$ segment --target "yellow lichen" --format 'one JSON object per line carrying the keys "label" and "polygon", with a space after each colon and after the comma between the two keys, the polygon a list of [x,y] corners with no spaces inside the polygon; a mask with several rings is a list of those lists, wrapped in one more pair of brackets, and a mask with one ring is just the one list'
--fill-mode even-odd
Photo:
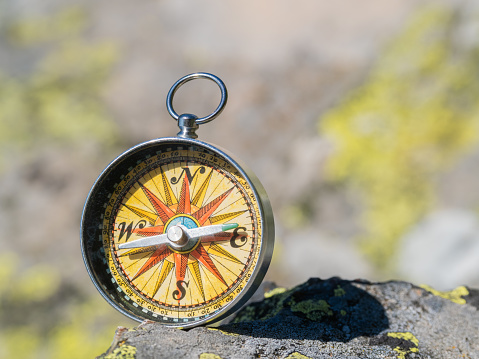
{"label": "yellow lichen", "polygon": [[20,79],[0,73],[0,144],[12,149],[40,146],[44,143],[83,143],[85,138],[90,138],[108,146],[115,142],[117,133],[100,98],[109,73],[117,56],[117,48],[113,43],[93,42],[85,38],[82,33],[88,26],[84,11],[77,8],[68,8],[56,14],[13,21],[7,32],[13,45],[22,48],[45,46],[46,51],[41,51],[42,55],[34,63],[33,73],[28,77]]}
{"label": "yellow lichen", "polygon": [[269,291],[264,294],[264,298],[269,298],[275,295],[280,294],[281,294],[287,291],[287,289],[282,287],[278,287]]}
{"label": "yellow lichen", "polygon": [[136,348],[132,346],[126,345],[124,345],[120,347],[115,349],[112,353],[107,355],[102,358],[104,359],[135,359],[136,357]]}
{"label": "yellow lichen", "polygon": [[293,352],[284,359],[311,359],[313,358],[304,355],[298,352]]}
{"label": "yellow lichen", "polygon": [[312,300],[300,301],[302,302],[292,304],[291,309],[294,312],[300,312],[306,314],[307,318],[313,321],[321,320],[324,316],[329,316],[334,315],[332,311],[329,304],[324,300],[318,300],[320,301]]}
{"label": "yellow lichen", "polygon": [[456,14],[442,7],[434,7],[418,13],[416,18],[406,30],[387,48],[365,83],[322,117],[320,129],[323,135],[331,140],[334,150],[328,160],[325,175],[333,183],[350,185],[357,193],[362,205],[361,227],[365,229],[360,239],[362,250],[375,265],[384,270],[394,270],[394,260],[400,240],[406,232],[420,220],[434,204],[436,197],[436,178],[463,156],[476,148],[479,140],[479,83],[475,80],[479,74],[477,48],[459,51],[449,35],[457,30],[461,20]]}
{"label": "yellow lichen", "polygon": [[217,331],[225,335],[234,336],[239,336],[239,334],[227,332],[216,328],[209,327],[206,329],[213,331]]}
{"label": "yellow lichen", "polygon": [[59,287],[60,283],[60,276],[57,270],[48,264],[40,264],[26,270],[21,277],[17,279],[16,286],[17,290],[12,293],[12,298],[15,300],[24,302],[29,301],[35,302],[45,300],[55,294]]}
{"label": "yellow lichen", "polygon": [[429,286],[424,284],[422,285],[418,285],[422,288],[435,295],[449,300],[455,303],[460,304],[466,304],[466,300],[462,297],[469,295],[469,292],[466,287],[462,286],[457,287],[453,290],[446,292],[436,290]]}
{"label": "yellow lichen", "polygon": [[403,349],[399,347],[399,346],[393,349],[395,351],[399,353],[398,359],[405,359],[406,354],[411,353],[417,353],[418,351],[418,346],[419,342],[418,340],[412,333],[408,332],[392,332],[387,334],[389,337],[394,338],[406,340],[414,344],[414,347],[412,347],[408,349]]}
{"label": "yellow lichen", "polygon": [[200,353],[199,359],[221,359],[223,358],[218,355],[211,353],[202,353],[201,355]]}
{"label": "yellow lichen", "polygon": [[0,347],[0,358],[35,358],[35,354],[42,345],[41,338],[37,335],[33,329],[26,326],[18,327],[18,326],[13,329],[7,330],[3,330],[0,337],[2,340],[2,344]]}

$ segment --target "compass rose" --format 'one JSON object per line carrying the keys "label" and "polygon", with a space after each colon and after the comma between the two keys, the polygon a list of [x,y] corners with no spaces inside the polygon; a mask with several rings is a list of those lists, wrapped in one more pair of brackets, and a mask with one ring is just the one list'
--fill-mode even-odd
{"label": "compass rose", "polygon": [[[244,258],[239,258],[231,251],[247,242],[248,235],[245,228],[238,223],[231,221],[245,213],[247,209],[228,211],[229,208],[236,208],[247,203],[238,187],[233,181],[229,181],[212,167],[207,174],[204,166],[198,167],[192,176],[190,167],[184,165],[181,176],[168,178],[168,170],[161,169],[155,176],[151,173],[134,183],[129,193],[133,192],[123,205],[124,209],[120,209],[114,232],[114,245],[120,262],[129,281],[140,289],[152,281],[156,281],[154,287],[147,292],[147,297],[155,298],[161,302],[175,301],[176,305],[182,305],[181,300],[185,298],[187,288],[192,284],[184,279],[188,271],[201,297],[197,302],[207,301],[230,287],[235,282],[231,277],[225,278],[224,273],[230,264],[236,264],[243,268],[246,263]],[[134,228],[134,220],[128,226],[121,213],[126,211],[144,220]],[[216,288],[215,294],[206,293],[205,287],[212,282],[211,274],[215,280],[213,284]],[[166,291],[168,298],[164,298],[165,294],[156,295],[168,280]],[[227,206],[223,206],[230,196],[235,198]],[[129,203],[135,201],[143,204],[142,208]],[[178,199],[172,184],[179,188]],[[215,196],[207,201],[207,192],[211,198],[214,192]],[[141,266],[134,266],[136,262],[141,262]],[[127,269],[138,267],[134,272]],[[193,182],[195,189],[190,188]],[[219,193],[219,188],[225,188]]]}

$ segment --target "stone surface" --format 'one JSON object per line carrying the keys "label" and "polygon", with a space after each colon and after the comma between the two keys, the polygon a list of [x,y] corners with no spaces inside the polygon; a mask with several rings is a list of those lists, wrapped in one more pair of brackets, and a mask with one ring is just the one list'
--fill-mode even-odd
{"label": "stone surface", "polygon": [[479,358],[479,291],[464,287],[460,287],[450,292],[439,292],[427,286],[422,288],[406,282],[395,281],[380,283],[373,283],[361,280],[351,281],[334,278],[326,280],[311,278],[305,283],[291,289],[277,288],[265,293],[262,301],[252,303],[245,307],[228,323],[215,328],[199,327],[187,331],[167,328],[155,323],[144,323],[133,329],[118,328],[111,347],[101,358],[135,358],[139,359],[160,358],[378,358]]}

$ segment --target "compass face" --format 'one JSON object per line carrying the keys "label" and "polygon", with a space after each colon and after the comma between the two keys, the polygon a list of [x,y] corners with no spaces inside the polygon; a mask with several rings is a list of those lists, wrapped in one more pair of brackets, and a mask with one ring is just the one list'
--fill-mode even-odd
{"label": "compass face", "polygon": [[252,294],[264,275],[271,257],[273,224],[269,201],[258,194],[257,186],[229,156],[211,146],[197,140],[171,138],[153,141],[138,146],[122,155],[105,170],[93,187],[85,206],[82,224],[82,249],[86,265],[95,284],[106,299],[119,310],[136,320],[147,319],[178,327],[189,327],[216,320],[236,309]]}

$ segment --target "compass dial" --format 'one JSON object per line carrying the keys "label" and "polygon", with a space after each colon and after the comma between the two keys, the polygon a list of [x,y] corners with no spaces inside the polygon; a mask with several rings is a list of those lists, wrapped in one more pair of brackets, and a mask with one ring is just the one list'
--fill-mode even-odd
{"label": "compass dial", "polygon": [[93,280],[104,297],[119,310],[137,320],[150,319],[172,326],[189,327],[223,317],[242,304],[255,289],[256,283],[262,279],[271,256],[272,245],[265,241],[265,230],[272,232],[272,215],[264,215],[265,201],[258,193],[250,179],[228,155],[202,142],[195,140],[162,139],[138,146],[112,163],[97,181],[85,206],[82,231],[86,234],[82,242],[84,258]]}

